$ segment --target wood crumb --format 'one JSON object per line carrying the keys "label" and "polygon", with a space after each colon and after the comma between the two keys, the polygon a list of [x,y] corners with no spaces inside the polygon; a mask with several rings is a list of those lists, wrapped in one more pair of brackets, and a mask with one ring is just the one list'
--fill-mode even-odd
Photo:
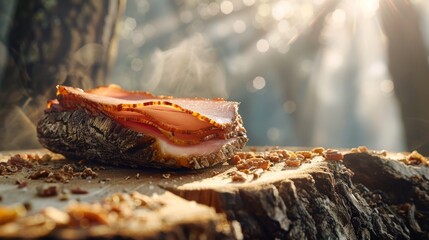
{"label": "wood crumb", "polygon": [[280,150],[276,150],[276,152],[279,156],[280,157],[283,159],[289,158],[290,156],[290,152],[284,149],[278,149]]}
{"label": "wood crumb", "polygon": [[75,188],[70,189],[70,192],[73,194],[88,194],[88,191],[79,187],[75,187]]}
{"label": "wood crumb", "polygon": [[342,161],[344,156],[343,155],[342,153],[337,150],[333,149],[329,149],[324,152],[324,154],[325,160],[330,161]]}
{"label": "wood crumb", "polygon": [[374,154],[385,157],[387,157],[387,151],[385,150],[382,150],[374,152]]}
{"label": "wood crumb", "polygon": [[81,175],[80,175],[82,179],[93,179],[98,177],[98,175],[95,171],[91,170],[93,169],[88,167],[86,168],[82,171]]}
{"label": "wood crumb", "polygon": [[304,159],[310,159],[314,156],[313,153],[314,152],[308,151],[297,151],[296,153],[297,155],[301,155]]}
{"label": "wood crumb", "polygon": [[66,213],[56,208],[52,207],[45,207],[47,208],[43,209],[41,213],[45,216],[54,221],[55,223],[56,224],[61,226],[69,224],[71,219],[69,215]]}
{"label": "wood crumb", "polygon": [[318,155],[322,155],[325,150],[323,147],[315,147],[317,148],[313,148],[311,151],[316,154]]}
{"label": "wood crumb", "polygon": [[58,195],[58,186],[56,185],[41,185],[43,186],[39,186],[36,188],[37,194],[37,196],[44,197],[50,197]]}
{"label": "wood crumb", "polygon": [[97,204],[80,203],[76,203],[69,206],[67,211],[69,215],[75,222],[82,223],[83,221],[89,223],[101,224],[105,225],[109,223],[108,222],[107,210],[102,207],[101,205]]}
{"label": "wood crumb", "polygon": [[368,153],[369,151],[367,147],[365,146],[359,146],[357,149],[359,153]]}
{"label": "wood crumb", "polygon": [[236,166],[238,170],[242,170],[249,169],[252,167],[256,168],[260,168],[264,170],[267,170],[270,166],[271,165],[270,161],[264,159],[262,158],[257,157],[253,158],[247,159],[244,161],[239,161],[241,162],[237,165]]}
{"label": "wood crumb", "polygon": [[270,152],[267,157],[268,160],[272,162],[276,162],[275,163],[280,161],[281,158],[280,157],[278,153],[274,152]]}
{"label": "wood crumb", "polygon": [[235,165],[239,164],[239,163],[242,159],[239,154],[235,154],[231,160],[230,159],[230,164]]}
{"label": "wood crumb", "polygon": [[24,188],[28,186],[28,182],[23,180],[16,180],[16,184],[19,186],[16,186],[20,189]]}
{"label": "wood crumb", "polygon": [[25,207],[21,204],[19,204],[15,206],[0,206],[0,225],[2,225],[13,221],[21,216],[25,215],[27,211],[26,211]]}
{"label": "wood crumb", "polygon": [[48,177],[51,172],[49,169],[45,168],[41,168],[39,169],[28,177],[33,180],[37,180],[39,179]]}
{"label": "wood crumb", "polygon": [[289,167],[299,167],[301,164],[301,160],[296,158],[294,159],[288,159],[285,161],[285,165]]}
{"label": "wood crumb", "polygon": [[247,175],[245,173],[238,171],[234,171],[233,173],[232,171],[231,180],[233,182],[246,182],[247,180]]}
{"label": "wood crumb", "polygon": [[417,151],[415,149],[414,151],[410,153],[410,154],[406,156],[406,163],[409,165],[418,165],[422,164],[427,165],[428,163],[428,161],[426,157],[425,157]]}

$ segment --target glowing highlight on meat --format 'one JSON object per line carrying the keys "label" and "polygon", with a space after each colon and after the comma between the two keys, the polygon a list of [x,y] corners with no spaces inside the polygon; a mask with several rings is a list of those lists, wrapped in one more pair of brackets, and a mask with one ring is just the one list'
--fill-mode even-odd
{"label": "glowing highlight on meat", "polygon": [[[103,161],[109,161],[119,166],[128,161],[133,162],[134,166],[177,167],[200,168],[209,166],[225,161],[231,157],[234,151],[241,149],[247,141],[246,131],[238,111],[239,103],[220,99],[192,98],[176,98],[168,96],[156,96],[147,92],[127,91],[114,84],[85,91],[81,89],[59,85],[57,89],[57,98],[48,102],[48,107],[38,125],[38,134],[40,142],[47,148],[65,155],[83,157]],[[94,148],[87,151],[77,152],[81,146],[94,141]],[[92,135],[85,131],[93,131],[96,129],[97,134]]]}

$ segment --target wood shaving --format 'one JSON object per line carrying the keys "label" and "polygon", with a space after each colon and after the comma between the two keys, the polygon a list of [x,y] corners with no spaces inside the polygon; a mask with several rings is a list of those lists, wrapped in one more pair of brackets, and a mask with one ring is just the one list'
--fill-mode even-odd
{"label": "wood shaving", "polygon": [[50,156],[46,154],[41,157],[43,158],[41,158],[36,154],[37,155],[25,154],[18,154],[13,156],[12,156],[5,162],[0,162],[0,176],[5,175],[10,175],[20,171],[23,169],[32,169],[36,167],[37,166],[42,165],[44,162],[52,160]]}
{"label": "wood shaving", "polygon": [[10,222],[14,221],[16,219],[21,216],[24,216],[27,212],[26,208],[21,204],[17,204],[19,205],[9,206],[0,206],[0,225]]}
{"label": "wood shaving", "polygon": [[28,182],[23,180],[16,180],[16,184],[19,186],[17,186],[19,189],[24,188],[28,186]]}
{"label": "wood shaving", "polygon": [[39,169],[28,177],[31,179],[34,180],[45,178],[47,178],[50,174],[51,172],[52,171],[46,168],[41,168]]}
{"label": "wood shaving", "polygon": [[50,197],[58,195],[58,186],[56,185],[41,185],[43,186],[39,186],[36,188],[37,194],[38,196],[43,197]]}
{"label": "wood shaving", "polygon": [[289,159],[285,161],[285,165],[289,167],[299,167],[301,164],[301,160],[299,159]]}
{"label": "wood shaving", "polygon": [[422,155],[417,151],[415,150],[406,156],[405,160],[403,160],[404,163],[408,165],[420,165],[420,164],[424,165],[429,166],[429,164],[427,158]]}
{"label": "wood shaving", "polygon": [[71,220],[70,216],[66,213],[56,208],[52,207],[48,207],[44,209],[41,212],[43,215],[52,220],[56,223],[55,224],[60,226],[69,224]]}
{"label": "wood shaving", "polygon": [[264,170],[267,170],[270,166],[271,164],[269,160],[266,160],[262,158],[256,157],[254,158],[252,158],[241,161],[236,165],[237,169],[240,170],[250,169],[252,167],[256,168],[260,168]]}
{"label": "wood shaving", "polygon": [[365,146],[359,146],[356,148],[352,148],[351,151],[353,153],[369,153],[369,149]]}
{"label": "wood shaving", "polygon": [[325,160],[330,161],[342,161],[344,157],[342,153],[337,150],[333,149],[329,149],[324,152],[324,154]]}
{"label": "wood shaving", "polygon": [[75,188],[70,189],[70,192],[73,194],[87,194],[88,192],[88,191],[79,187],[75,187]]}
{"label": "wood shaving", "polygon": [[318,155],[322,155],[325,150],[323,147],[315,147],[317,148],[313,148],[311,151],[316,154]]}
{"label": "wood shaving", "polygon": [[296,154],[302,156],[302,158],[307,159],[311,159],[313,156],[314,158],[314,156],[313,152],[309,151],[297,151]]}

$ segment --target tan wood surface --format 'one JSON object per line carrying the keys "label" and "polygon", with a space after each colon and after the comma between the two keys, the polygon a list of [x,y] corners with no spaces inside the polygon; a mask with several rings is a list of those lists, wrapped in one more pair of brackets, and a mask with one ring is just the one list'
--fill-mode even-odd
{"label": "tan wood surface", "polygon": [[[0,206],[13,206],[20,203],[29,203],[31,206],[28,215],[36,214],[48,206],[64,210],[73,203],[97,202],[118,192],[131,193],[137,191],[155,202],[162,201],[162,207],[156,211],[145,211],[145,218],[153,219],[135,228],[127,227],[125,232],[114,223],[101,226],[110,236],[134,236],[159,238],[186,239],[192,236],[198,236],[210,239],[277,239],[307,239],[342,238],[348,239],[371,238],[379,239],[388,238],[427,238],[429,231],[429,200],[428,191],[429,169],[427,162],[408,165],[403,162],[408,157],[401,153],[382,154],[374,152],[363,153],[347,153],[342,161],[327,161],[321,156],[316,156],[297,167],[286,166],[285,161],[273,162],[270,168],[257,177],[248,174],[246,182],[233,182],[231,175],[237,170],[237,166],[225,164],[202,170],[177,170],[135,169],[111,167],[84,161],[80,164],[94,169],[99,176],[91,179],[72,178],[68,183],[46,183],[43,179],[37,180],[27,179],[33,170],[29,169],[10,175],[0,177]],[[37,196],[37,188],[47,184],[57,184],[58,188],[68,191],[76,187],[87,190],[87,194],[69,194],[69,199],[64,201],[59,196],[45,197]],[[54,159],[43,166],[58,169],[67,164],[80,162],[67,160],[60,155],[53,155]],[[18,153],[43,156],[47,150],[33,150]],[[1,152],[0,161],[5,161],[18,152]],[[26,188],[18,188],[17,181],[28,181]],[[93,228],[83,229],[78,227],[73,230],[86,233]],[[62,236],[63,232],[53,232],[55,237]],[[132,227],[134,221],[124,223]],[[17,233],[27,234],[23,229]],[[285,148],[289,150],[298,150],[298,148]],[[5,229],[0,224],[0,232]],[[159,224],[147,224],[155,221]],[[33,227],[26,230],[34,231]],[[83,237],[88,235],[73,235]],[[265,147],[256,150],[262,151]]]}

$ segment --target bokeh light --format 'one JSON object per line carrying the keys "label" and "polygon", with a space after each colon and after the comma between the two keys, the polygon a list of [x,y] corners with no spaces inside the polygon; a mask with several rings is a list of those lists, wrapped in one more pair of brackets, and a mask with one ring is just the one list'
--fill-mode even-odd
{"label": "bokeh light", "polygon": [[241,33],[245,32],[247,27],[246,23],[242,20],[236,20],[233,25],[233,28],[236,33]]}
{"label": "bokeh light", "polygon": [[269,42],[265,39],[261,39],[257,41],[256,46],[258,51],[262,53],[264,53],[268,51],[270,47]]}
{"label": "bokeh light", "polygon": [[221,3],[220,8],[221,12],[227,15],[233,12],[234,8],[234,6],[232,2],[227,0]]}
{"label": "bokeh light", "polygon": [[252,82],[253,84],[253,88],[257,90],[260,90],[264,88],[266,84],[266,82],[264,78],[260,76],[258,76],[254,78]]}
{"label": "bokeh light", "polygon": [[243,0],[243,4],[247,6],[251,6],[256,3],[254,2],[257,0]]}
{"label": "bokeh light", "polygon": [[267,132],[267,136],[269,140],[269,141],[273,142],[277,142],[275,141],[279,140],[280,136],[280,130],[277,128],[271,127],[273,128],[269,128]]}
{"label": "bokeh light", "polygon": [[220,7],[218,3],[214,2],[211,2],[208,6],[208,11],[212,16],[216,16],[219,12],[220,11]]}
{"label": "bokeh light", "polygon": [[[243,117],[247,123],[255,121],[261,116],[254,113],[254,108],[263,109],[267,104],[278,111],[264,129],[252,129],[265,141],[294,144],[293,133],[289,132],[296,127],[294,122],[308,112],[316,104],[307,101],[317,101],[317,107],[334,102],[343,96],[344,92],[333,94],[353,80],[352,72],[344,81],[345,68],[353,63],[360,64],[359,78],[376,80],[356,86],[356,92],[361,91],[365,94],[377,94],[387,99],[392,97],[395,89],[384,57],[374,57],[374,52],[367,51],[359,43],[373,44],[374,36],[364,36],[357,31],[362,31],[370,24],[378,24],[377,37],[382,38],[381,53],[386,43],[386,38],[380,30],[381,26],[377,21],[359,22],[362,15],[368,19],[377,14],[379,7],[378,0],[360,0],[338,1],[325,15],[321,15],[326,6],[332,6],[325,0],[185,0],[174,3],[167,1],[129,0],[136,3],[136,7],[129,10],[137,13],[124,16],[121,32],[121,42],[118,61],[125,67],[115,71],[114,79],[119,79],[126,84],[124,79],[130,79],[128,88],[145,87],[153,69],[153,53],[159,51],[165,54],[173,47],[195,34],[200,34],[208,39],[215,52],[217,65],[225,75],[225,81],[222,86],[230,97],[242,103]],[[321,35],[312,32],[315,20],[322,22]],[[363,49],[350,50],[352,41]],[[285,128],[281,127],[277,120],[285,124]],[[354,38],[353,34],[359,35],[360,39]],[[357,56],[363,51],[367,54]],[[307,94],[312,89],[314,94]],[[288,129],[287,122],[292,122]],[[169,63],[165,62],[167,70]]]}

